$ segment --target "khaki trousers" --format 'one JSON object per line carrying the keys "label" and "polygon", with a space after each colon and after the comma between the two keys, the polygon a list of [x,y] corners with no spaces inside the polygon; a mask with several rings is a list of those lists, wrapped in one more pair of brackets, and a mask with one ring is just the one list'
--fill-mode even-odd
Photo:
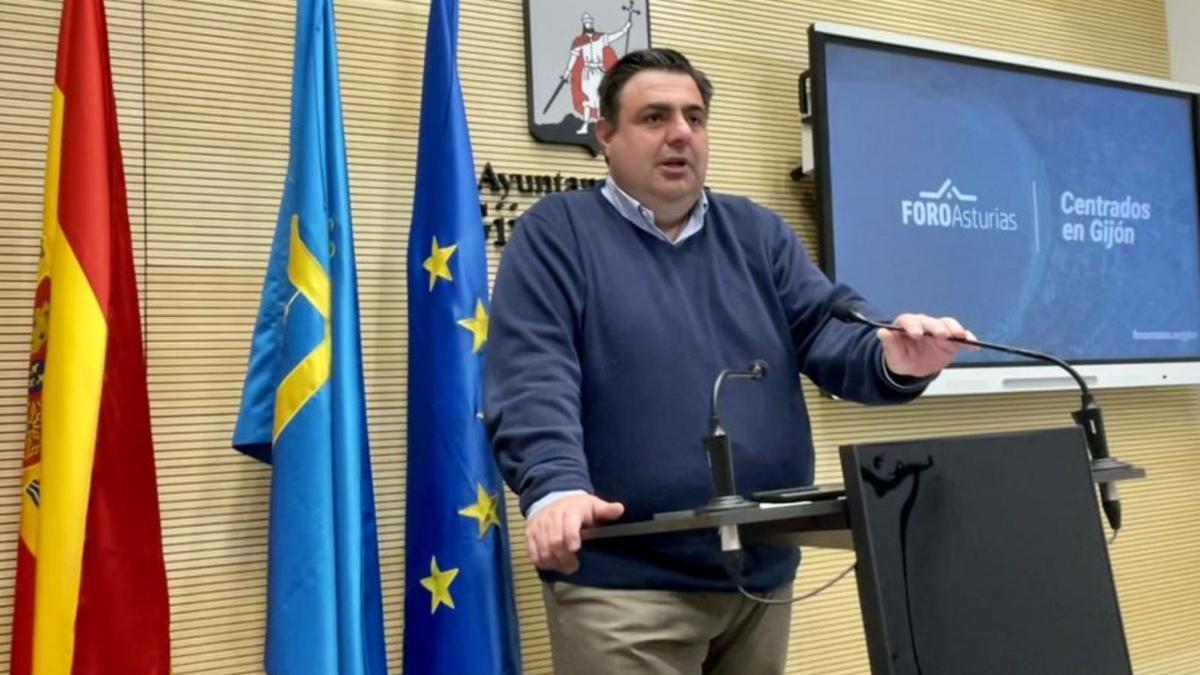
{"label": "khaki trousers", "polygon": [[[790,605],[766,605],[749,600],[738,593],[599,589],[559,582],[542,584],[556,675],[778,675],[785,671],[790,624]],[[790,597],[791,583],[764,594],[774,599]]]}

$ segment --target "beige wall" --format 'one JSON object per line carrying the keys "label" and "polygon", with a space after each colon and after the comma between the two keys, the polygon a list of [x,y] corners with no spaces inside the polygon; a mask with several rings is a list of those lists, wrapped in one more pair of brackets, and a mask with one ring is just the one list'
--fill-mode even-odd
{"label": "beige wall", "polygon": [[1195,0],[1165,0],[1170,61],[1170,75],[1172,79],[1200,86],[1200,9],[1200,3]]}
{"label": "beige wall", "polygon": [[[175,672],[257,672],[263,635],[267,470],[228,449],[286,157],[293,7],[292,0],[108,0],[111,40],[148,341],[150,382],[171,593]],[[817,208],[811,183],[791,183],[787,173],[800,154],[794,83],[806,62],[805,26],[817,19],[854,24],[1157,76],[1169,74],[1162,0],[763,0],[753,2],[659,0],[652,3],[654,43],[683,49],[716,81],[711,186],[746,194],[778,210],[815,248]],[[426,3],[406,0],[339,0],[337,6],[360,282],[390,662],[399,671],[402,627],[406,335],[404,254],[410,214]],[[1124,490],[1127,528],[1112,552],[1131,650],[1139,673],[1200,673],[1200,504],[1192,487],[1200,482],[1196,437],[1200,437],[1200,397],[1194,388],[1103,393],[1113,449],[1148,469],[1151,478]],[[45,135],[59,4],[56,0],[0,0],[0,242],[0,481],[10,496],[0,501],[0,634],[10,625],[29,316],[37,248]],[[477,163],[490,162],[504,172],[595,176],[604,166],[579,149],[535,145],[526,131],[521,1],[463,0],[460,58]],[[835,447],[849,441],[1028,428],[1062,424],[1074,400],[1069,394],[1026,394],[922,401],[900,409],[872,410],[812,397],[820,479],[838,481]],[[862,673],[868,669],[853,581],[795,608],[791,669],[798,673]],[[550,672],[539,595],[521,546],[515,558],[527,673]],[[798,585],[802,590],[819,584],[849,563],[847,554],[811,552]],[[514,513],[512,537],[520,540],[520,520]],[[7,640],[0,639],[0,662],[7,662]]]}

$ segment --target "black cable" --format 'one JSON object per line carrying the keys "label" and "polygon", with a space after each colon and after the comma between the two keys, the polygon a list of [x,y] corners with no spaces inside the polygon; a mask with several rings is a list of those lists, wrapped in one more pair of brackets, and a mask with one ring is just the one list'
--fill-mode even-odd
{"label": "black cable", "polygon": [[742,583],[741,574],[743,555],[741,551],[727,551],[722,553],[726,569],[739,592],[746,598],[759,603],[769,605],[788,605],[806,600],[816,596],[828,589],[840,581],[856,568],[856,563],[852,563],[845,569],[819,587],[804,594],[785,599],[776,599],[759,596],[748,591]]}
{"label": "black cable", "polygon": [[743,586],[739,585],[738,588],[739,592],[748,599],[764,604],[773,605],[786,605],[791,604],[809,599],[823,592],[834,585],[856,568],[856,563],[853,563],[844,570],[821,586],[814,590],[799,596],[795,596],[789,599],[774,599],[757,596],[747,591]]}

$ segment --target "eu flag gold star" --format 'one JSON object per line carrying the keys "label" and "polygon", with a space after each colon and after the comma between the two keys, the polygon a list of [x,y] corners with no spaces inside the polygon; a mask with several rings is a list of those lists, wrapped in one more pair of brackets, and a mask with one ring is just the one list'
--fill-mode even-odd
{"label": "eu flag gold star", "polygon": [[474,518],[478,521],[478,537],[482,539],[490,527],[494,525],[499,528],[498,507],[498,499],[488,493],[482,485],[477,483],[477,498],[476,502],[458,511],[459,514],[467,517]]}
{"label": "eu flag gold star", "polygon": [[457,245],[440,248],[436,236],[432,242],[432,255],[424,261],[423,268],[429,272],[429,290],[432,291],[439,278],[449,281],[454,281],[449,266],[450,259],[456,250]]}
{"label": "eu flag gold star", "polygon": [[456,608],[449,590],[459,571],[456,567],[445,571],[439,569],[436,560],[436,555],[431,559],[430,568],[430,576],[420,580],[420,585],[431,593],[431,614],[437,611],[438,607],[443,604],[452,609]]}
{"label": "eu flag gold star", "polygon": [[460,320],[457,323],[469,331],[473,334],[473,352],[477,354],[486,342],[489,323],[489,318],[483,305],[482,300],[477,300],[474,317]]}

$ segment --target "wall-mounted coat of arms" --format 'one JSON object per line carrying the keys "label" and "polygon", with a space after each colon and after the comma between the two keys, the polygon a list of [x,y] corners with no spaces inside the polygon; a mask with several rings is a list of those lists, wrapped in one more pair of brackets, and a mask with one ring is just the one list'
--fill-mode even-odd
{"label": "wall-mounted coat of arms", "polygon": [[527,86],[529,127],[533,136],[540,141],[585,146],[597,153],[599,148],[595,139],[595,123],[599,118],[599,85],[606,71],[626,53],[651,46],[648,0],[525,0]]}

